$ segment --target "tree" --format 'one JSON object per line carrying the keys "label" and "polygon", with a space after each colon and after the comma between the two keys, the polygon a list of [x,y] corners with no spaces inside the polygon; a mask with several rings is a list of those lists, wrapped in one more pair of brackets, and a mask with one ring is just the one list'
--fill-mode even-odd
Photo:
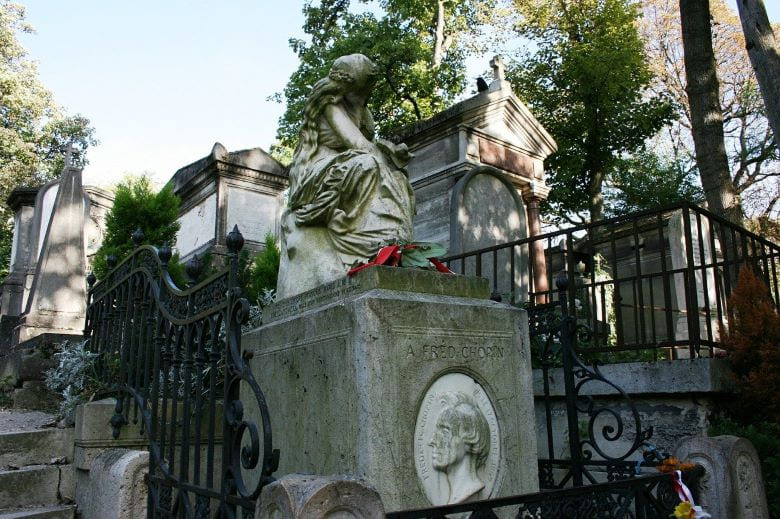
{"label": "tree", "polygon": [[459,0],[431,2],[423,0],[385,0],[379,3],[386,13],[379,17],[371,13],[351,13],[349,0],[323,0],[317,7],[308,1],[304,7],[305,21],[304,30],[311,40],[291,39],[289,43],[300,59],[300,64],[282,93],[277,93],[273,98],[286,101],[286,111],[280,119],[277,136],[283,145],[293,148],[297,141],[302,110],[311,85],[326,75],[333,61],[344,54],[364,53],[380,67],[380,79],[369,102],[379,133],[385,135],[402,126],[431,116],[447,107],[464,88],[465,57],[469,47],[463,36],[478,33],[479,25],[489,18],[493,2],[481,2],[477,0]]}
{"label": "tree", "polygon": [[250,260],[247,256],[242,262],[244,267],[240,269],[239,281],[242,285],[245,296],[254,304],[261,302],[265,291],[276,290],[280,263],[280,252],[275,236],[269,232],[264,238],[265,248]]}
{"label": "tree", "polygon": [[769,22],[763,0],[737,0],[737,4],[746,42],[746,47],[758,81],[764,102],[767,108],[768,119],[772,127],[776,143],[780,144],[780,80],[780,53],[777,46],[772,26]]}
{"label": "tree", "polygon": [[696,160],[709,208],[716,214],[738,224],[742,223],[742,213],[737,192],[730,175],[724,140],[723,117],[720,104],[719,87],[712,41],[710,18],[709,0],[680,0],[680,15],[684,55],[686,86],[690,111],[691,128],[696,154]]}
{"label": "tree", "polygon": [[516,7],[524,15],[520,33],[531,39],[537,48],[518,56],[517,63],[510,68],[509,76],[518,94],[558,143],[558,152],[547,161],[548,182],[553,189],[543,209],[558,219],[571,221],[587,211],[592,222],[604,217],[603,187],[608,178],[614,174],[621,158],[642,149],[644,143],[673,118],[673,108],[663,95],[648,92],[652,77],[636,25],[638,14],[631,0],[517,0]]}
{"label": "tree", "polygon": [[85,153],[88,147],[97,144],[89,120],[82,116],[64,116],[58,106],[54,103],[52,95],[40,82],[35,64],[28,59],[26,52],[17,40],[17,32],[29,33],[33,30],[25,21],[24,7],[6,0],[0,1],[0,272],[7,272],[12,234],[12,212],[5,202],[13,189],[20,186],[36,186],[56,177],[62,168],[64,150],[71,144],[77,149],[76,162],[82,166],[87,163]]}
{"label": "tree", "polygon": [[686,168],[684,163],[675,160],[663,159],[656,153],[645,150],[631,156],[619,159],[610,180],[610,188],[606,194],[607,216],[615,216],[641,210],[659,208],[665,205],[680,202],[701,203],[705,196],[696,180],[696,171]]}
{"label": "tree", "polygon": [[[175,246],[176,234],[180,226],[178,220],[180,201],[173,191],[173,186],[169,183],[158,192],[154,192],[151,181],[147,176],[128,178],[118,184],[115,193],[114,203],[106,218],[106,228],[103,241],[93,260],[93,272],[101,279],[108,273],[107,256],[114,255],[119,263],[135,248],[131,238],[134,231],[139,228],[144,232],[144,243],[159,246],[164,245]],[[178,266],[177,258],[172,258],[171,262]]]}
{"label": "tree", "polygon": [[[770,218],[775,214],[777,201],[780,196],[778,150],[768,123],[765,110],[745,48],[745,41],[736,14],[721,0],[711,0],[712,42],[719,88],[719,106],[722,114],[726,153],[730,175],[744,215],[753,218]],[[653,88],[670,96],[678,110],[679,117],[663,132],[657,146],[662,149],[684,168],[698,171],[692,133],[691,114],[688,98],[678,0],[644,0],[641,30],[655,78]]]}

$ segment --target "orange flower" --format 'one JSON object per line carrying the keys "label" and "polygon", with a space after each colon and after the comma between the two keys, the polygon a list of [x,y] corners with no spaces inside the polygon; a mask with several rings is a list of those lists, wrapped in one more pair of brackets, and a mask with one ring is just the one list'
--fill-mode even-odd
{"label": "orange flower", "polygon": [[692,463],[678,460],[678,459],[673,457],[669,457],[656,467],[659,472],[666,473],[670,473],[674,472],[678,470],[684,471],[693,469],[696,466]]}

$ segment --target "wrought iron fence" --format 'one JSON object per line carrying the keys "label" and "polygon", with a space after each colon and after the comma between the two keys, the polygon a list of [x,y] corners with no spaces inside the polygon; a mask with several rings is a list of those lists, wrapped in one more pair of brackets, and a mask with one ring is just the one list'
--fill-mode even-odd
{"label": "wrought iron fence", "polygon": [[[467,517],[471,519],[498,519],[499,514],[503,517],[510,515],[518,519],[668,519],[679,501],[674,491],[672,476],[668,474],[655,474],[579,487],[568,488],[467,503],[401,511],[387,514],[387,519],[442,519],[448,517]],[[683,476],[688,484],[704,472],[698,467]]]}
{"label": "wrought iron fence", "polygon": [[[458,273],[487,277],[491,282],[495,299],[532,306],[552,301],[555,292],[554,279],[563,272],[568,278],[569,312],[592,329],[586,347],[592,355],[607,353],[606,361],[649,360],[713,356],[732,316],[727,300],[735,284],[740,266],[749,265],[761,276],[776,307],[780,309],[780,246],[694,205],[676,204],[657,210],[645,211],[502,244],[444,258],[446,264]],[[531,258],[526,268],[517,258]]]}
{"label": "wrought iron fence", "polygon": [[[150,455],[148,518],[162,518],[253,517],[255,501],[264,485],[270,482],[278,464],[278,451],[273,450],[269,416],[262,391],[254,379],[241,349],[241,324],[247,319],[249,307],[237,284],[237,262],[244,240],[236,226],[227,238],[229,268],[182,291],[172,280],[167,269],[172,250],[168,247],[139,246],[145,237],[139,230],[132,236],[137,248],[129,257],[116,266],[98,283],[91,274],[85,334],[90,350],[98,354],[96,369],[103,380],[115,382],[113,389],[117,399],[115,413],[111,421],[116,438],[123,427],[134,426],[148,438]],[[260,424],[244,419],[244,405],[238,393],[243,383],[259,408]],[[259,472],[258,482],[250,486],[243,478],[247,471]],[[186,269],[193,280],[198,274],[194,262]]]}

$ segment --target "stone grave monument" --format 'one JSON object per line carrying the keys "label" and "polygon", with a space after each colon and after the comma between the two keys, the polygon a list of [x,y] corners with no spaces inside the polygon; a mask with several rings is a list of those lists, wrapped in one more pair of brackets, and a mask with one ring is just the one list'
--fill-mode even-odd
{"label": "stone grave monument", "polygon": [[[495,56],[490,62],[495,77],[487,88],[480,88],[478,93],[427,119],[400,130],[394,139],[406,144],[413,155],[407,168],[417,203],[414,231],[417,240],[440,242],[453,255],[541,234],[539,204],[548,197],[549,189],[545,182],[543,160],[558,149],[555,141],[514,93],[504,74],[504,65],[501,56]],[[518,289],[514,299],[523,299],[527,296],[529,268],[517,268],[532,261],[535,290],[543,292],[549,289],[542,241],[534,241],[530,246],[516,247],[512,259],[508,249],[498,253],[496,278],[500,286],[508,286],[512,261],[515,266],[513,283]],[[493,276],[493,259],[485,255],[481,274],[489,279]],[[475,261],[471,260],[464,266],[467,273],[476,273]],[[454,263],[453,268],[459,270],[462,266]],[[507,294],[499,294],[508,302]]]}
{"label": "stone grave monument", "polygon": [[447,504],[538,491],[537,460],[527,316],[523,310],[491,300],[487,279],[443,274],[434,271],[375,266],[347,278],[347,267],[356,260],[367,260],[384,242],[411,240],[414,199],[404,168],[410,158],[406,146],[374,139],[371,118],[364,105],[375,78],[375,66],[363,55],[350,55],[335,60],[328,77],[316,83],[307,102],[301,140],[290,171],[290,198],[282,219],[282,260],[278,291],[284,298],[264,310],[264,325],[242,337],[243,347],[265,395],[275,433],[273,446],[281,451],[279,473],[349,474],[369,481],[378,491],[387,510]]}
{"label": "stone grave monument", "polygon": [[69,152],[52,206],[49,221],[39,247],[38,261],[24,311],[20,316],[18,325],[14,330],[14,344],[22,343],[42,334],[69,335],[78,336],[82,335],[86,310],[86,244],[85,239],[86,199],[82,186],[82,169],[71,164]]}
{"label": "stone grave monument", "polygon": [[227,251],[225,243],[227,234],[234,225],[239,225],[246,241],[246,250],[254,252],[261,250],[267,231],[278,236],[279,218],[283,201],[282,194],[287,187],[287,172],[281,164],[263,150],[258,148],[230,152],[218,141],[207,156],[178,169],[169,181],[173,185],[174,193],[181,198],[181,206],[176,247],[184,262],[196,254],[202,255],[208,252],[220,259]]}

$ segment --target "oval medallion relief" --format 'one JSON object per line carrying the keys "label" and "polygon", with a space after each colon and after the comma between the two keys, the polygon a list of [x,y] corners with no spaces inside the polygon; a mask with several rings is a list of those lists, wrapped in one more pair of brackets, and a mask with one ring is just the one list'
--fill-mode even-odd
{"label": "oval medallion relief", "polygon": [[434,506],[491,498],[498,477],[500,453],[500,439],[498,422],[495,409],[483,387],[471,377],[462,373],[448,373],[438,378],[429,388],[425,394],[417,416],[414,438],[414,456],[417,474],[428,499]]}

